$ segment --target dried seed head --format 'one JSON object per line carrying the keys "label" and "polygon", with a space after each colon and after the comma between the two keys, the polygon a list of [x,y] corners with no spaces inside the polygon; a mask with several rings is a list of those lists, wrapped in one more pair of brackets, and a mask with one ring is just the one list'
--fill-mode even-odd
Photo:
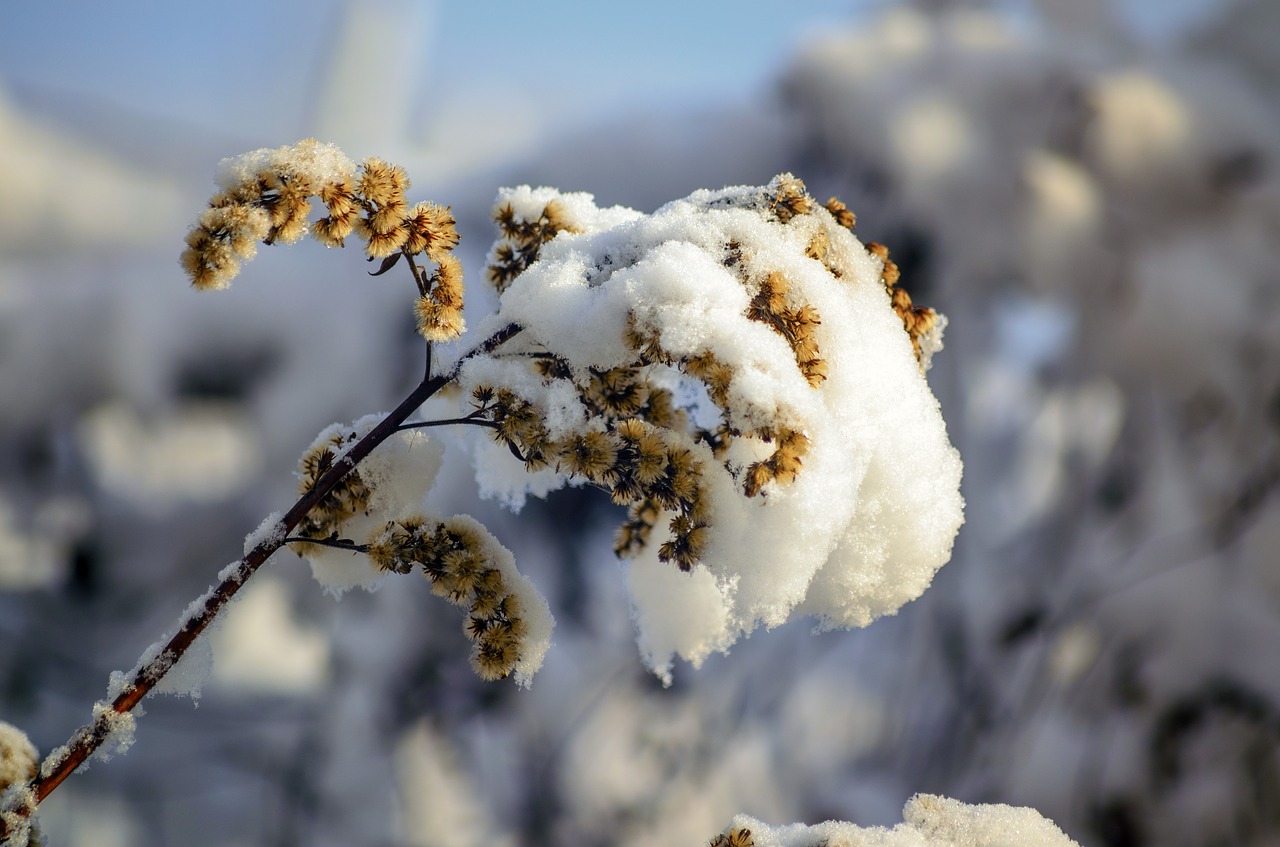
{"label": "dried seed head", "polygon": [[433,593],[468,611],[462,628],[473,644],[472,665],[484,679],[500,679],[512,674],[520,660],[522,647],[529,629],[519,597],[511,591],[501,571],[492,561],[494,542],[465,519],[432,520],[421,516],[411,516],[388,522],[368,538],[369,553],[383,569],[404,573],[416,565],[430,582]]}
{"label": "dried seed head", "polygon": [[403,169],[375,157],[367,159],[362,163],[360,176],[357,181],[358,191],[365,200],[378,206],[390,205],[404,202],[404,192],[410,183]]}
{"label": "dried seed head", "polygon": [[496,205],[493,211],[493,217],[499,228],[502,238],[492,249],[487,275],[499,292],[505,291],[506,287],[537,260],[542,246],[561,232],[576,232],[577,228],[570,224],[561,206],[553,200],[544,205],[537,219],[527,219],[519,216],[510,202],[502,202]]}
{"label": "dried seed head", "polygon": [[709,842],[709,847],[754,847],[754,841],[750,830],[743,828],[732,828],[723,833],[718,835]]}
{"label": "dried seed head", "polygon": [[0,721],[0,793],[11,786],[25,783],[35,778],[38,770],[39,757],[38,750],[23,731],[14,725]]}
{"label": "dried seed head", "polygon": [[618,453],[618,446],[609,434],[597,431],[589,431],[571,436],[560,449],[558,463],[562,469],[572,474],[583,477],[594,482],[604,482],[614,467]]}
{"label": "dried seed head", "polygon": [[[358,468],[353,468],[316,504],[295,530],[295,534],[302,537],[318,539],[329,539],[340,535],[343,523],[368,509],[371,491],[362,478]],[[354,438],[354,433],[337,433],[327,442],[314,445],[302,455],[299,465],[299,493],[304,495],[312,490],[319,480],[334,467],[341,449]],[[302,557],[313,551],[305,545],[298,545],[294,550]]]}
{"label": "dried seed head", "polygon": [[825,207],[832,215],[838,225],[851,231],[855,230],[856,224],[856,215],[840,200],[833,196],[829,198]]}
{"label": "dried seed head", "polygon": [[780,222],[786,223],[796,216],[806,214],[813,208],[812,198],[808,195],[803,182],[790,174],[783,174],[776,177],[769,185],[770,199],[770,209]]}
{"label": "dried seed head", "polygon": [[425,253],[432,260],[438,262],[450,252],[458,244],[458,235],[450,208],[430,203],[420,203],[413,207],[408,216],[410,235],[405,247],[412,254]]}

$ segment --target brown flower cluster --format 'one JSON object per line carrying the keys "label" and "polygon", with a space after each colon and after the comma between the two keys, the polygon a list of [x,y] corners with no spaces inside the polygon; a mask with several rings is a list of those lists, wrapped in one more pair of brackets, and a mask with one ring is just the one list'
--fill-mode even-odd
{"label": "brown flower cluster", "polygon": [[911,297],[905,289],[898,287],[900,276],[899,268],[889,257],[889,251],[887,247],[874,241],[866,245],[869,252],[881,259],[884,264],[882,280],[891,298],[892,306],[901,318],[905,329],[912,341],[914,351],[918,360],[922,359],[921,338],[932,330],[937,325],[937,313],[931,308],[914,306]]}
{"label": "brown flower cluster", "polygon": [[628,506],[628,517],[621,528],[615,547],[619,554],[633,553],[646,545],[662,510],[672,514],[669,523],[671,538],[659,548],[659,558],[687,571],[695,565],[705,546],[708,514],[700,463],[688,446],[684,414],[674,408],[670,392],[648,385],[637,367],[592,372],[579,391],[603,429],[591,429],[552,440],[535,406],[507,389],[477,388],[473,395],[478,409],[494,426],[494,435],[533,471],[549,466],[585,480],[608,491],[616,504]]}
{"label": "brown flower cluster", "polygon": [[734,827],[714,837],[709,843],[709,847],[754,847],[755,842],[749,829],[738,827]]}
{"label": "brown flower cluster", "polygon": [[518,215],[510,203],[501,203],[493,210],[493,217],[500,231],[500,238],[493,248],[488,269],[488,277],[500,293],[506,289],[514,279],[530,267],[536,260],[543,245],[548,242],[561,232],[577,232],[576,228],[567,221],[559,204],[553,200],[547,204],[536,219],[527,220]]}
{"label": "brown flower cluster", "polygon": [[[336,486],[314,506],[294,531],[298,536],[324,541],[338,540],[342,523],[357,515],[368,513],[371,491],[360,475],[358,467],[347,472]],[[344,449],[358,439],[354,431],[336,433],[326,442],[315,445],[302,455],[299,467],[299,493],[304,495],[312,489],[321,477],[331,469]],[[311,545],[299,544],[296,550],[301,557],[314,551]]]}
{"label": "brown flower cluster", "polygon": [[478,675],[487,680],[503,679],[513,672],[521,657],[521,645],[528,631],[520,598],[510,590],[500,569],[492,564],[488,538],[467,519],[455,518],[439,521],[418,515],[389,522],[369,537],[368,556],[380,570],[405,574],[418,567],[430,581],[433,593],[468,611],[464,631],[473,644],[471,661]]}
{"label": "brown flower cluster", "polygon": [[769,198],[770,210],[779,221],[785,224],[798,215],[810,214],[816,205],[807,191],[804,182],[788,173],[775,178],[770,186],[771,194]]}
{"label": "brown flower cluster", "polygon": [[[893,307],[902,319],[904,328],[910,337],[917,360],[924,364],[920,339],[934,329],[937,323],[937,313],[930,308],[914,306],[908,291],[897,286],[900,279],[899,267],[889,258],[889,249],[882,244],[871,242],[866,245],[868,251],[882,260],[884,266],[882,281],[890,295]],[[787,223],[797,216],[813,213],[817,206],[806,193],[803,181],[785,175],[771,183],[770,210],[781,223]],[[822,262],[837,277],[841,276],[840,269],[826,261],[829,239],[824,229],[819,228],[810,241],[806,252],[810,257]],[[856,216],[846,205],[832,196],[823,207],[836,224],[851,231],[856,227]],[[809,378],[804,357],[808,352],[796,344],[788,332],[780,328],[796,352],[798,363]],[[753,315],[755,319],[773,323],[775,318],[757,317]],[[811,355],[816,356],[816,347]]]}
{"label": "brown flower cluster", "polygon": [[[367,256],[384,259],[383,272],[401,256],[409,259],[419,294],[415,309],[420,333],[429,341],[451,340],[462,334],[462,268],[451,252],[459,241],[450,209],[427,202],[410,206],[404,194],[411,183],[402,169],[376,158],[367,159],[358,168],[334,166],[341,156],[335,149],[309,139],[291,147],[249,154],[256,167],[242,170],[235,182],[209,200],[209,207],[188,234],[181,263],[197,289],[225,288],[239,271],[240,262],[254,257],[258,243],[294,242],[309,231],[322,245],[340,247],[353,234],[364,242]],[[317,196],[328,214],[309,225],[310,199]],[[432,275],[412,261],[420,254],[438,266]]]}
{"label": "brown flower cluster", "polygon": [[769,325],[785,339],[792,348],[798,366],[811,386],[817,387],[827,376],[827,363],[820,357],[814,331],[821,322],[816,310],[811,305],[791,306],[788,300],[790,284],[782,273],[774,271],[759,283],[759,287],[750,304],[747,315],[750,319]]}
{"label": "brown flower cluster", "polygon": [[[803,456],[808,452],[809,442],[801,430],[780,423],[751,430],[738,429],[729,423],[731,413],[728,392],[733,376],[733,366],[718,359],[708,351],[693,356],[675,357],[664,351],[655,333],[645,332],[633,324],[628,331],[628,343],[638,351],[639,362],[644,365],[659,363],[673,366],[704,384],[708,398],[721,409],[723,423],[714,431],[699,431],[695,434],[698,439],[710,445],[718,458],[724,458],[733,440],[746,437],[774,447],[772,454],[763,460],[751,464],[742,471],[743,492],[748,496],[757,496],[767,482],[774,481],[784,484],[793,481],[801,469]],[[821,383],[821,378],[809,380],[811,387]],[[819,361],[824,373],[826,364]],[[773,326],[773,321],[763,321]]]}
{"label": "brown flower cluster", "polygon": [[856,226],[856,215],[841,201],[832,195],[824,206],[832,216],[838,225],[853,232]]}

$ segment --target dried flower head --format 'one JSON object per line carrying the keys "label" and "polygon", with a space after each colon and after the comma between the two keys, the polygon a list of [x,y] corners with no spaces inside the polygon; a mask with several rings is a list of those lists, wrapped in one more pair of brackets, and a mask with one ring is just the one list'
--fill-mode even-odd
{"label": "dried flower head", "polygon": [[914,306],[909,293],[899,286],[901,276],[899,267],[889,257],[889,249],[882,244],[872,242],[867,245],[867,251],[882,261],[881,281],[890,295],[891,302],[912,342],[913,349],[922,369],[927,369],[932,352],[940,347],[938,338],[946,321],[931,308]]}
{"label": "dried flower head", "polygon": [[[338,538],[343,524],[351,518],[368,510],[370,491],[357,468],[349,471],[335,487],[307,515],[296,531],[299,536],[323,541]],[[332,468],[345,449],[359,438],[354,428],[334,434],[309,448],[299,460],[299,494],[305,494],[311,490],[319,479]],[[312,548],[301,544],[296,551],[305,556]]]}
{"label": "dried flower head", "polygon": [[11,786],[18,785],[29,781],[36,776],[39,760],[39,755],[37,749],[24,732],[11,724],[0,721],[0,793]]}
{"label": "dried flower head", "polygon": [[509,200],[500,202],[494,207],[493,216],[501,235],[491,251],[488,276],[500,293],[521,273],[535,262],[543,245],[562,232],[579,232],[579,228],[556,199],[545,201],[537,211],[525,204],[519,209]]}
{"label": "dried flower head", "polygon": [[[222,162],[219,183],[221,188],[187,236],[181,264],[197,289],[225,288],[238,273],[242,262],[255,256],[258,243],[294,242],[309,232],[325,246],[341,247],[352,234],[364,241],[368,257],[388,260],[422,255],[437,265],[433,274],[411,263],[420,296],[415,308],[419,330],[428,341],[452,340],[463,332],[461,266],[451,254],[459,239],[449,208],[423,202],[410,207],[405,193],[411,183],[402,168],[377,158],[366,159],[358,168],[335,147],[308,139],[292,146],[259,150]],[[328,213],[309,225],[310,199],[317,196]]]}
{"label": "dried flower head", "polygon": [[472,665],[478,675],[487,680],[503,679],[513,674],[526,680],[541,662],[551,621],[544,602],[515,570],[511,556],[478,522],[464,516],[439,520],[413,514],[386,522],[369,536],[367,548],[374,564],[382,570],[406,573],[417,568],[431,582],[433,593],[466,610],[463,631],[472,643]]}
{"label": "dried flower head", "polygon": [[723,833],[716,835],[709,843],[709,847],[755,847],[750,829],[739,827],[731,827]]}
{"label": "dried flower head", "polygon": [[856,215],[841,201],[832,195],[824,206],[831,214],[838,225],[851,231],[855,230],[856,224]]}

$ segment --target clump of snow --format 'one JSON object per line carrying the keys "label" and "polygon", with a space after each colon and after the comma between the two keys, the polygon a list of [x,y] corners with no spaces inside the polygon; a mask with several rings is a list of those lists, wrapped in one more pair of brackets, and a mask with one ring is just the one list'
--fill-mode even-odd
{"label": "clump of snow", "polygon": [[258,527],[245,537],[243,552],[246,556],[254,549],[261,545],[281,541],[284,537],[283,512],[272,512],[260,523]]}
{"label": "clump of snow", "polygon": [[[769,450],[748,438],[735,441],[726,464],[701,441],[686,444],[702,463],[710,516],[705,552],[689,574],[644,558],[632,564],[630,582],[641,647],[651,668],[666,678],[674,654],[696,663],[713,651],[722,651],[760,624],[773,628],[797,613],[816,616],[824,628],[862,626],[918,596],[948,557],[962,518],[961,460],[949,441],[938,406],[881,278],[882,262],[820,208],[782,223],[770,214],[772,186],[700,191],[645,215],[618,209],[594,209],[586,196],[525,187],[504,191],[499,199],[534,217],[551,199],[570,209],[578,233],[563,232],[543,247],[538,261],[512,283],[481,333],[515,322],[525,329],[492,357],[473,356],[461,369],[462,387],[501,386],[537,406],[552,439],[596,425],[571,382],[534,375],[513,353],[519,345],[560,356],[576,374],[630,365],[638,355],[625,339],[628,325],[649,333],[676,359],[709,353],[733,369],[724,411],[729,425],[745,430],[783,426],[803,433],[810,445],[798,477],[789,484],[770,484],[762,497],[744,497],[740,470]],[[795,302],[811,305],[821,318],[815,340],[829,368],[826,380],[811,386],[781,332],[746,315],[753,293],[743,281],[776,273],[784,274]],[[568,483],[569,475],[543,469],[531,479],[501,445],[479,438],[477,466],[483,492],[516,503]],[[940,329],[922,339],[924,358],[941,346]],[[829,243],[823,262],[806,253],[819,235]],[[731,268],[725,252],[729,244],[740,245],[742,268]]]}
{"label": "clump of snow", "polygon": [[[190,697],[194,702],[200,698],[201,692],[213,669],[213,654],[209,636],[222,623],[216,618],[187,648],[176,660],[170,656],[149,671],[148,676],[155,681],[147,694],[165,694]],[[129,672],[113,671],[109,676],[107,700],[112,702],[131,687],[144,668],[149,668],[163,652],[165,647],[186,624],[201,613],[217,587],[232,577],[241,562],[233,562],[218,573],[218,581],[187,606],[175,627],[146,649]]]}
{"label": "clump of snow", "polygon": [[96,726],[100,720],[105,721],[107,733],[103,741],[93,754],[92,759],[106,762],[115,755],[127,752],[134,742],[136,726],[136,719],[133,712],[117,712],[108,702],[100,701],[94,704],[93,713],[93,722]]}
{"label": "clump of snow", "polygon": [[60,745],[50,751],[48,755],[41,761],[39,769],[40,775],[46,779],[51,776],[56,769],[60,767],[70,753],[70,748],[66,745]]}
{"label": "clump of snow", "polygon": [[38,750],[23,731],[17,727],[4,721],[0,721],[0,790],[12,785],[26,782],[35,777],[39,758]]}
{"label": "clump of snow", "polygon": [[262,148],[237,156],[224,159],[219,163],[215,179],[220,188],[228,190],[242,184],[254,182],[263,171],[300,175],[316,186],[335,183],[353,174],[356,165],[336,145],[307,139],[294,144],[273,148]]}
{"label": "clump of snow", "polygon": [[5,847],[27,847],[33,843],[34,821],[32,814],[37,805],[35,793],[26,783],[11,786],[0,793],[0,818],[8,835],[4,841]]}
{"label": "clump of snow", "polygon": [[[165,694],[188,697],[194,701],[198,701],[201,695],[203,686],[209,679],[214,667],[214,655],[210,638],[211,632],[207,628],[188,648],[150,691],[154,694]],[[209,629],[221,626],[221,621],[216,621]]]}
{"label": "clump of snow", "polygon": [[998,804],[971,805],[938,795],[916,794],[904,806],[902,823],[892,827],[861,827],[850,823],[831,821],[812,826],[800,824],[772,826],[745,815],[735,816],[730,829],[748,830],[754,847],[920,847],[1079,847],[1076,843],[1062,832],[1055,824],[1032,809]]}
{"label": "clump of snow", "polygon": [[326,593],[338,598],[353,588],[374,589],[384,575],[373,566],[366,556],[357,552],[317,545],[305,554],[313,577],[323,588]]}

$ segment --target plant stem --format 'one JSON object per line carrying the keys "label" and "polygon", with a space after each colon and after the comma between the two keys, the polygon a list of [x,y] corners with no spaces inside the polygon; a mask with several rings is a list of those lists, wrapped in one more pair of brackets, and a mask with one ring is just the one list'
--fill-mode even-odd
{"label": "plant stem", "polygon": [[402,431],[406,430],[436,427],[440,426],[465,424],[496,429],[500,426],[497,422],[478,417],[482,413],[478,412],[467,416],[449,419],[443,419],[402,424],[398,429]]}
{"label": "plant stem", "polygon": [[[522,327],[509,323],[462,357],[447,374],[435,377],[426,376],[399,405],[335,462],[277,523],[268,537],[247,553],[221,582],[209,591],[200,607],[186,619],[157,656],[138,669],[131,683],[110,703],[111,711],[104,711],[93,723],[80,727],[67,742],[65,754],[46,772],[42,771],[28,786],[34,793],[35,802],[3,810],[25,817],[101,746],[110,734],[113,713],[122,714],[132,710],[181,658],[248,579],[285,543],[289,534],[318,503],[331,492],[340,481],[378,446],[389,437],[429,398],[455,379],[464,361],[473,356],[490,352],[518,333]],[[10,834],[4,821],[0,819],[0,842]]]}
{"label": "plant stem", "polygon": [[289,536],[284,539],[284,544],[310,544],[323,546],[355,553],[368,553],[368,545],[362,545],[348,539],[319,539],[300,536]]}

